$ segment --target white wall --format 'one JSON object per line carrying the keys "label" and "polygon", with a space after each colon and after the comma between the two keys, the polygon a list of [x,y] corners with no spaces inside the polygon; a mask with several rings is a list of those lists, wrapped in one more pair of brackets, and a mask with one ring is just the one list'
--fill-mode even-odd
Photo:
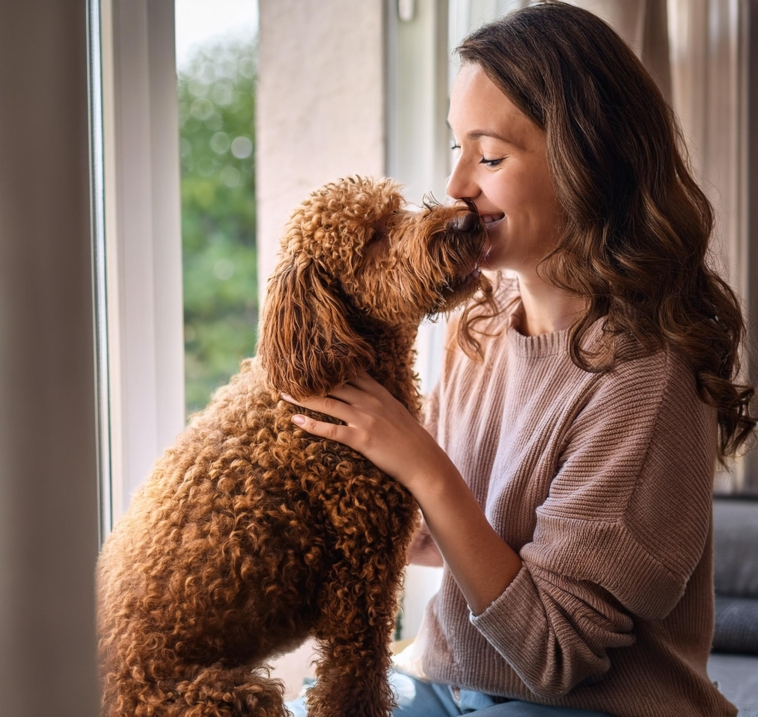
{"label": "white wall", "polygon": [[314,189],[327,182],[349,175],[383,176],[385,169],[384,67],[384,2],[377,0],[260,0],[259,78],[256,113],[257,130],[256,167],[257,186],[259,286],[263,299],[267,280],[274,267],[280,238],[291,211]]}

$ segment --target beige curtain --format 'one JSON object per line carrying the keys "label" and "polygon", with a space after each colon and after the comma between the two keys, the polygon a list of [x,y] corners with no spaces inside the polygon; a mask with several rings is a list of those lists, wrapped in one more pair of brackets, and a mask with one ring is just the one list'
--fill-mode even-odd
{"label": "beige curtain", "polygon": [[740,0],[668,0],[668,9],[673,98],[673,105],[680,119],[696,175],[713,204],[717,214],[716,241],[716,260],[733,287],[743,299],[747,299],[746,168],[744,160],[746,153],[746,50],[747,4]]}
{"label": "beige curtain", "polygon": [[98,483],[88,133],[86,5],[85,1],[27,0],[20,2],[0,2],[0,310],[0,713],[9,717],[95,717],[98,713],[98,690],[96,681],[93,572],[98,542]]}
{"label": "beige curtain", "polygon": [[[747,172],[747,48],[748,4],[742,0],[668,0],[668,12],[673,101],[688,147],[696,178],[714,206],[716,218],[712,260],[740,297],[747,313],[750,288],[748,278],[749,261],[747,224],[748,208],[747,195],[749,178]],[[716,478],[716,490],[729,492],[747,490],[756,485],[746,469],[750,463],[739,459],[726,471],[718,471]],[[747,315],[748,323],[758,318]]]}

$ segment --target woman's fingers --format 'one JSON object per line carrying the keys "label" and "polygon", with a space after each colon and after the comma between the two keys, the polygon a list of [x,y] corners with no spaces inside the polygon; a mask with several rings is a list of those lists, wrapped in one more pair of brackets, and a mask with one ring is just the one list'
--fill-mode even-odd
{"label": "woman's fingers", "polygon": [[281,393],[282,398],[293,405],[303,407],[321,413],[323,413],[348,423],[354,415],[354,411],[350,405],[332,396],[320,397],[314,397],[299,401],[287,394]]}
{"label": "woman's fingers", "polygon": [[370,375],[364,372],[361,372],[347,383],[347,387],[351,385],[364,392],[377,397],[381,396],[384,393],[388,393],[386,389]]}
{"label": "woman's fingers", "polygon": [[311,434],[347,445],[355,450],[360,450],[361,444],[360,438],[365,432],[357,429],[350,425],[350,420],[355,412],[350,405],[330,396],[311,398],[304,401],[297,401],[292,397],[286,394],[281,394],[283,399],[295,405],[332,416],[349,425],[342,425],[317,420],[309,416],[298,414],[293,415],[290,420]]}
{"label": "woman's fingers", "polygon": [[355,417],[355,414],[345,413],[345,406],[363,410],[370,410],[378,408],[376,401],[377,395],[376,387],[387,393],[379,383],[365,373],[360,380],[360,386],[355,382],[360,379],[354,379],[333,389],[326,397],[313,397],[298,401],[288,395],[281,394],[284,399],[291,403],[298,405],[336,417],[342,420],[350,421],[343,416]]}
{"label": "woman's fingers", "polygon": [[365,398],[365,392],[349,383],[346,383],[334,389],[330,392],[329,396],[337,399],[351,406],[360,406],[362,402],[362,398]]}
{"label": "woman's fingers", "polygon": [[339,419],[347,425],[336,425],[298,414],[292,417],[293,422],[312,434],[342,443],[367,456],[374,445],[385,446],[389,444],[394,448],[397,442],[396,431],[403,422],[397,410],[403,407],[382,386],[367,374],[363,374],[332,390],[327,397],[310,397],[299,401],[286,394],[281,394],[283,399],[295,405]]}
{"label": "woman's fingers", "polygon": [[343,425],[322,422],[301,414],[297,414],[291,417],[292,422],[301,427],[309,433],[321,437],[351,446],[351,429]]}

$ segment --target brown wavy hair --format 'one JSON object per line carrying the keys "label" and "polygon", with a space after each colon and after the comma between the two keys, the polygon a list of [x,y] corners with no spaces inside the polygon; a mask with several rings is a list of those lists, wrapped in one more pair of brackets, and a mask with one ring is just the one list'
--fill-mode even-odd
{"label": "brown wavy hair", "polygon": [[[646,69],[622,39],[603,21],[588,11],[559,2],[550,2],[518,10],[475,31],[456,49],[463,63],[476,63],[519,109],[545,132],[549,172],[566,222],[559,242],[537,268],[543,280],[585,299],[585,311],[569,329],[571,361],[586,371],[609,371],[622,357],[621,346],[631,337],[644,351],[673,350],[685,358],[693,369],[700,398],[718,411],[720,461],[736,453],[756,425],[748,410],[754,388],[737,382],[740,344],[746,331],[739,303],[733,291],[708,264],[708,247],[714,221],[712,207],[692,176],[682,135],[675,115]],[[589,326],[604,316],[608,358],[599,364],[581,345]],[[484,294],[464,312],[459,335],[464,348],[478,348],[471,329],[485,314],[475,309],[493,304],[491,295]]]}

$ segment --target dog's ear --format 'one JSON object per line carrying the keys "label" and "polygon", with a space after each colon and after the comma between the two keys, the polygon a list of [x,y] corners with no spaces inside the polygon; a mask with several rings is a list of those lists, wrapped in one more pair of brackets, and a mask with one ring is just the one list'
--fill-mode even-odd
{"label": "dog's ear", "polygon": [[316,395],[323,396],[373,363],[374,353],[369,344],[358,336],[348,323],[345,304],[323,282],[312,260],[306,260],[299,265],[297,261],[280,267],[270,280],[262,318],[258,347],[258,357],[273,387],[298,399]]}

